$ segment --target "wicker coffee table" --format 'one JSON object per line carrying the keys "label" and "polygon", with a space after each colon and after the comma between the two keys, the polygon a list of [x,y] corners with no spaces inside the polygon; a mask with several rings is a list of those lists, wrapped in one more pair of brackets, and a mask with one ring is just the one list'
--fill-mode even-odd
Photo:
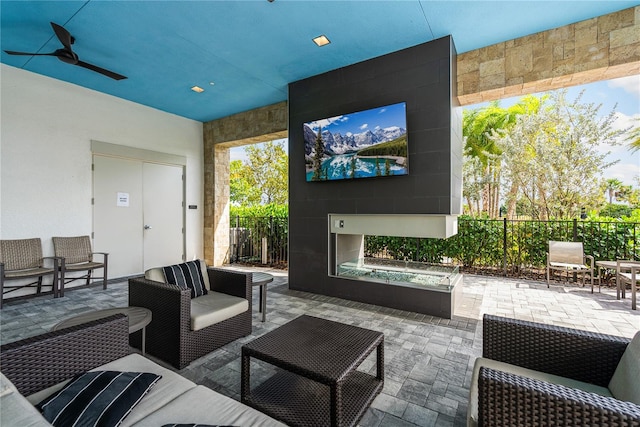
{"label": "wicker coffee table", "polygon": [[[373,400],[382,389],[384,382],[384,335],[379,332],[314,317],[303,315],[243,346],[242,351],[241,398],[242,402],[292,426],[355,426]],[[264,361],[280,369],[272,376],[252,390],[250,378],[251,358]],[[377,363],[375,376],[355,369],[376,349]]]}

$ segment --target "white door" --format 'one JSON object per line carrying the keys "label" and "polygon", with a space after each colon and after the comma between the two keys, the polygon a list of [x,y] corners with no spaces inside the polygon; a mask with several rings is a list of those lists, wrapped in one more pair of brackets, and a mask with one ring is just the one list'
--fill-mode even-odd
{"label": "white door", "polygon": [[183,226],[184,222],[183,193],[183,168],[178,166],[172,166],[149,163],[143,163],[143,182],[144,204],[143,210],[144,222],[144,271],[150,268],[180,263],[184,260]]}
{"label": "white door", "polygon": [[108,278],[125,277],[142,273],[148,268],[176,263],[182,261],[184,250],[183,184],[182,175],[182,166],[161,165],[137,160],[94,155],[94,169],[93,173],[94,201],[93,211],[94,221],[94,250],[109,253]]}
{"label": "white door", "polygon": [[142,186],[142,166],[140,161],[100,156],[94,156],[93,176],[94,194],[93,214],[94,218],[93,228],[94,232],[93,250],[109,253],[108,278],[124,277],[142,272],[143,262],[143,232],[142,225],[143,217]]}

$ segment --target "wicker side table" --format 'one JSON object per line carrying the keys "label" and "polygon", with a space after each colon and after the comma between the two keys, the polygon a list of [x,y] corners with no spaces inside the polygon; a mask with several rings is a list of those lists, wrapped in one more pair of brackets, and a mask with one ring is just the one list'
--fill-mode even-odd
{"label": "wicker side table", "polygon": [[[303,315],[243,346],[242,351],[241,398],[242,402],[292,426],[355,426],[370,404],[383,388],[384,380],[384,335],[379,332],[314,317]],[[251,389],[251,358],[266,362],[280,369],[264,382]],[[375,350],[377,357],[376,376],[357,370],[358,366]]]}

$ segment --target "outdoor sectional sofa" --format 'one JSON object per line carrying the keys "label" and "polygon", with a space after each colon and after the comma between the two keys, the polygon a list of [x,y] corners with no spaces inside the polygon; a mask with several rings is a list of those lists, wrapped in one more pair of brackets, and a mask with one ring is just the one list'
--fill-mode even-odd
{"label": "outdoor sectional sofa", "polygon": [[122,426],[161,426],[173,423],[270,427],[285,427],[281,423],[254,409],[205,387],[194,383],[138,354],[130,354],[128,323],[127,316],[120,314],[0,346],[0,426],[51,426],[33,405],[62,388],[74,376],[90,371],[129,371],[150,373],[162,376],[123,419]]}
{"label": "outdoor sectional sofa", "polygon": [[[146,352],[168,363],[181,370],[194,360],[252,332],[252,273],[234,271],[206,266],[203,260],[198,260],[205,286],[208,291],[207,295],[192,298],[189,289],[181,289],[177,286],[166,283],[163,268],[153,268],[145,272],[145,277],[129,279],[129,305],[148,308],[152,313],[152,319],[146,330]],[[132,345],[140,349],[141,334],[133,334]]]}
{"label": "outdoor sectional sofa", "polygon": [[471,384],[468,412],[468,426],[542,426],[565,425],[588,426],[640,426],[640,330],[632,339],[484,314],[483,322],[483,357],[476,359]]}

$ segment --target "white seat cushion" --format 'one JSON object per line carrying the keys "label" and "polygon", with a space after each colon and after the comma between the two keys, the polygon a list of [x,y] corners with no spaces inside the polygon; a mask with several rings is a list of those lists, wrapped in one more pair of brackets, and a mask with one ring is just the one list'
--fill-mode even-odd
{"label": "white seat cushion", "polygon": [[239,314],[243,313],[249,309],[249,305],[246,299],[222,293],[211,291],[206,295],[191,299],[191,330],[196,331],[228,319]]}
{"label": "white seat cushion", "polygon": [[51,426],[40,413],[25,397],[20,394],[12,383],[0,371],[0,425],[5,426],[36,427]]}
{"label": "white seat cushion", "polygon": [[475,361],[470,390],[468,412],[468,426],[478,426],[478,398],[479,394],[478,385],[479,368],[484,367],[499,371],[506,372],[534,379],[578,389],[608,397],[612,397],[612,393],[607,388],[571,379],[529,369],[506,363],[480,357]]}
{"label": "white seat cushion", "polygon": [[623,354],[621,359],[608,386],[613,396],[617,399],[634,403],[640,406],[640,330],[635,335]]}
{"label": "white seat cushion", "polygon": [[194,423],[212,425],[226,425],[260,427],[285,427],[285,425],[256,410],[228,397],[213,391],[203,386],[197,386],[172,401],[136,424],[135,427],[156,427],[171,423],[183,424]]}
{"label": "white seat cushion", "polygon": [[[121,426],[125,426],[133,424],[146,416],[162,407],[177,397],[189,390],[195,387],[194,383],[178,374],[155,363],[138,354],[131,354],[106,364],[92,370],[102,370],[148,372],[163,376],[146,395],[124,420]],[[27,397],[28,401],[34,404],[38,403],[46,397],[61,389],[68,381],[61,383],[31,395]]]}

